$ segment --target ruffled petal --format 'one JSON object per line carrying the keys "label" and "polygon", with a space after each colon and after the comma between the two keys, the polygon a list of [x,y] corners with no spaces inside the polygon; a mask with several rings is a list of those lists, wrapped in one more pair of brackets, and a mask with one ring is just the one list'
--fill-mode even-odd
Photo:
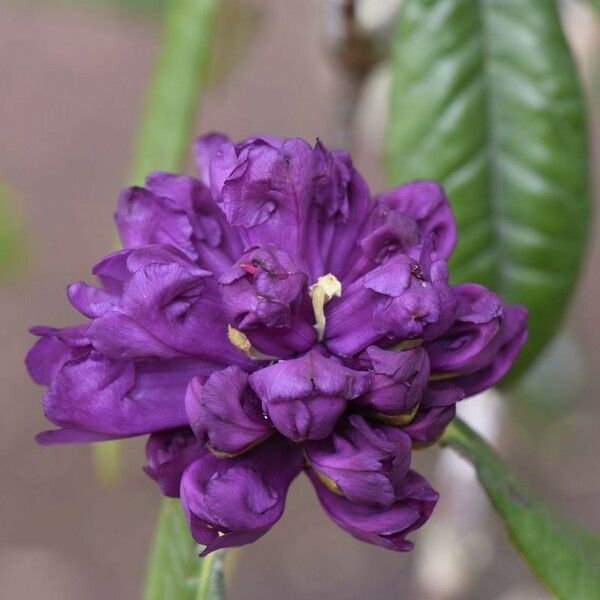
{"label": "ruffled petal", "polygon": [[89,349],[87,354],[66,362],[59,369],[44,397],[44,408],[46,417],[61,428],[117,437],[125,437],[187,425],[185,409],[185,390],[190,379],[200,373],[206,374],[214,369],[214,365],[188,359],[138,362],[134,363],[113,360]]}
{"label": "ruffled petal", "polygon": [[432,235],[434,239],[434,247],[438,258],[448,260],[457,242],[457,228],[450,204],[442,188],[437,182],[426,180],[420,180],[403,184],[378,196],[377,202],[387,206],[414,219],[417,223],[422,236],[427,237]]}

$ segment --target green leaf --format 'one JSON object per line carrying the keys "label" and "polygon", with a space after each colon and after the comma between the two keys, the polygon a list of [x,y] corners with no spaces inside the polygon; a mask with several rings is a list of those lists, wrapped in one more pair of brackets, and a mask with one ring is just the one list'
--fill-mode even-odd
{"label": "green leaf", "polygon": [[216,0],[171,0],[167,11],[161,46],[153,79],[147,94],[144,117],[140,127],[130,179],[134,183],[142,183],[146,175],[152,171],[160,170],[173,171],[179,169],[184,165],[193,131],[198,101],[208,69],[216,8]]}
{"label": "green leaf", "polygon": [[495,509],[503,520],[512,543],[516,546],[531,569],[548,589],[561,599],[600,600],[600,540],[576,524],[569,522],[551,510],[524,486],[489,445],[460,419],[455,419],[447,428],[441,443],[455,449],[474,465],[479,479]]}
{"label": "green leaf", "polygon": [[509,302],[524,304],[530,311],[530,338],[519,359],[519,371],[532,362],[556,331],[576,283],[586,245],[590,215],[585,114],[576,73],[560,24],[554,1],[543,0],[406,0],[398,21],[393,50],[393,78],[388,135],[387,169],[393,184],[422,177],[440,180],[447,190],[458,221],[460,242],[450,263],[454,281],[477,281],[494,289]]}
{"label": "green leaf", "polygon": [[212,553],[203,559],[198,558],[199,550],[192,538],[179,501],[174,499],[164,499],[161,509],[149,563],[143,598],[147,600],[225,600],[222,564],[223,557],[221,552]]}

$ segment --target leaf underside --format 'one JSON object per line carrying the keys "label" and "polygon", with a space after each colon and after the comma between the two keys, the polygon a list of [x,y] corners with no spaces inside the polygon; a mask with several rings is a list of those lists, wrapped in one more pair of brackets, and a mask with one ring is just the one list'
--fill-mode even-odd
{"label": "leaf underside", "polygon": [[585,114],[579,85],[554,2],[545,0],[406,0],[399,18],[393,53],[393,78],[388,135],[387,169],[392,183],[422,178],[437,179],[445,186],[457,218],[460,242],[450,263],[454,282],[477,281],[497,291],[506,301],[525,305],[530,310],[530,336],[515,370],[521,371],[530,364],[555,333],[577,280],[586,244],[590,212]]}

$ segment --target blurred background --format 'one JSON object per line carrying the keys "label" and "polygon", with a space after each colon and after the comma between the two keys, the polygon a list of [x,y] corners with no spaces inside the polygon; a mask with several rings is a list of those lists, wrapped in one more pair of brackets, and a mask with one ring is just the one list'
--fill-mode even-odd
{"label": "blurred background", "polygon": [[[87,277],[92,263],[116,244],[112,216],[119,190],[124,184],[144,90],[154,61],[162,2],[157,0],[0,0],[0,179],[5,183],[0,191],[0,374],[2,389],[0,429],[0,598],[88,599],[137,599],[160,500],[158,488],[143,472],[143,440],[125,441],[122,480],[111,486],[99,484],[88,446],[41,448],[32,439],[45,425],[40,405],[41,392],[24,373],[23,358],[33,339],[26,331],[32,324],[68,325],[77,319],[65,300],[66,283]],[[293,485],[283,521],[257,544],[229,553],[226,568],[230,600],[288,599],[463,599],[534,600],[548,597],[511,548],[495,515],[488,514],[469,469],[450,457],[450,450],[431,449],[417,455],[417,466],[442,493],[436,519],[416,535],[417,551],[402,556],[355,541],[325,518],[306,480]],[[352,144],[356,164],[376,191],[386,188],[381,164],[388,81],[385,60],[370,68],[361,90],[341,74],[337,46],[339,28],[324,0],[228,0],[218,23],[214,72],[200,111],[198,131],[225,130],[235,139],[256,133],[323,139],[329,145]],[[487,398],[496,422],[483,423],[510,464],[554,507],[597,532],[600,528],[600,401],[596,368],[600,367],[600,279],[600,247],[594,234],[581,283],[562,333],[511,396]],[[587,88],[593,145],[600,146],[600,21],[588,7],[573,0],[564,4],[564,22]],[[368,29],[390,21],[398,1],[376,0],[357,15]],[[353,116],[352,136],[344,127]]]}

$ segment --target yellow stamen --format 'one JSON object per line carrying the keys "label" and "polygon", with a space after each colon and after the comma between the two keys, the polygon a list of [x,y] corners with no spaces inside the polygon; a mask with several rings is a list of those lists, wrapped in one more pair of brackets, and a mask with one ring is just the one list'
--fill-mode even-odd
{"label": "yellow stamen", "polygon": [[227,333],[229,341],[238,349],[254,360],[269,360],[267,361],[277,360],[276,357],[264,354],[252,346],[251,342],[245,334],[230,325],[228,325]]}
{"label": "yellow stamen", "polygon": [[330,273],[318,278],[317,283],[313,284],[308,290],[312,300],[312,304],[316,322],[314,326],[318,334],[318,340],[322,341],[326,324],[324,309],[325,305],[334,297],[341,297],[342,289],[341,282],[332,274]]}

